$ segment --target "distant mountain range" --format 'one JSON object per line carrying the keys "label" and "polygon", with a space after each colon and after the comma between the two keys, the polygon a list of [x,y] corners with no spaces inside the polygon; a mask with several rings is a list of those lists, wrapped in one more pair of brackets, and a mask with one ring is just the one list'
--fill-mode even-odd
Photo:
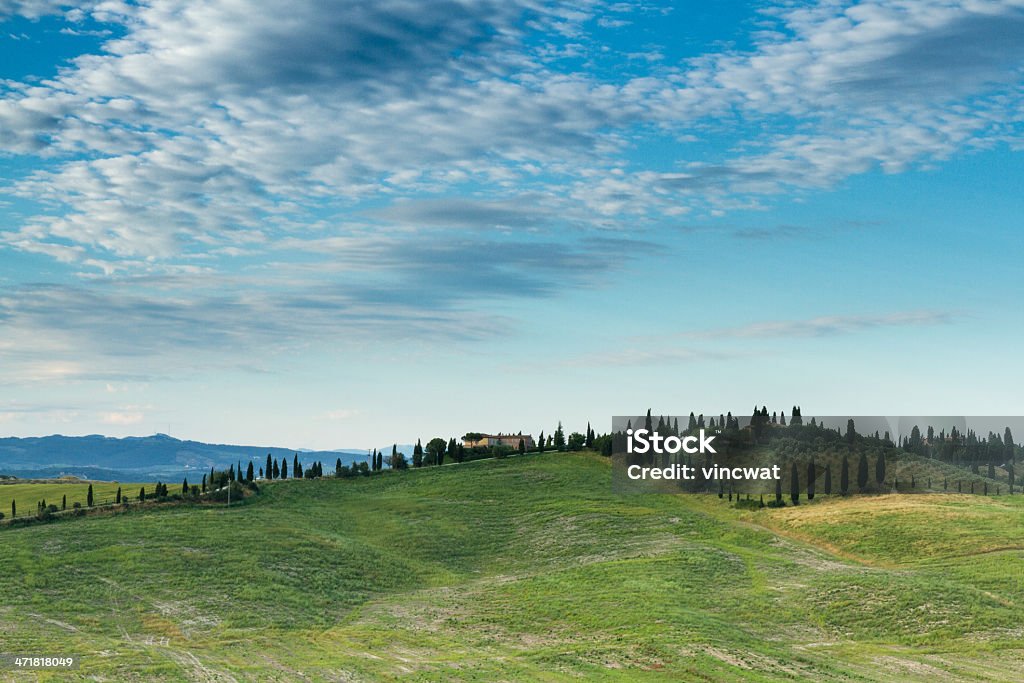
{"label": "distant mountain range", "polygon": [[359,449],[343,449],[327,451],[314,451],[267,446],[249,446],[205,443],[173,438],[163,433],[144,437],[115,438],[98,435],[71,437],[58,435],[22,438],[12,437],[0,438],[0,475],[9,475],[21,478],[48,478],[67,475],[99,480],[144,481],[159,479],[169,481],[207,471],[212,467],[225,468],[231,464],[241,462],[244,469],[251,460],[257,468],[264,464],[268,453],[275,459],[286,457],[290,460],[297,454],[301,463],[322,461],[326,470],[340,457],[344,464],[366,460],[366,451]]}

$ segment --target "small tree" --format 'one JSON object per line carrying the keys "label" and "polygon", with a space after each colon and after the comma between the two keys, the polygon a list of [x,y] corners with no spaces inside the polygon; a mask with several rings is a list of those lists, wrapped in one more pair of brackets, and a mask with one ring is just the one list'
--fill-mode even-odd
{"label": "small tree", "polygon": [[841,470],[840,491],[843,496],[847,495],[849,491],[849,465],[848,456],[844,455],[842,462]]}
{"label": "small tree", "polygon": [[884,484],[886,473],[886,463],[884,451],[881,451],[876,460],[875,473],[876,483],[880,486]]}
{"label": "small tree", "polygon": [[145,487],[141,487],[139,493],[139,498],[140,502],[145,502],[146,498]]}
{"label": "small tree", "polygon": [[791,499],[794,505],[798,505],[800,493],[799,474],[798,467],[796,461],[794,460],[791,466]]}
{"label": "small tree", "polygon": [[247,468],[246,477],[246,481],[250,482],[254,481],[255,476],[254,471],[254,464],[250,461]]}
{"label": "small tree", "polygon": [[807,496],[808,500],[813,500],[815,493],[816,467],[813,456],[808,464],[807,473],[808,480],[807,485]]}
{"label": "small tree", "polygon": [[860,492],[864,492],[867,488],[868,482],[868,461],[866,453],[862,452],[858,464],[858,477],[857,481]]}
{"label": "small tree", "polygon": [[782,483],[781,476],[775,480],[775,494],[776,504],[781,506],[783,504],[782,499]]}
{"label": "small tree", "polygon": [[428,464],[439,466],[443,464],[444,457],[447,446],[447,442],[443,438],[435,437],[429,441],[426,446],[426,450],[429,456]]}
{"label": "small tree", "polygon": [[[115,501],[119,506],[122,502],[122,490],[120,486],[119,486],[116,492],[116,499]],[[62,502],[62,510],[66,505],[66,496]]]}
{"label": "small tree", "polygon": [[[61,508],[62,510],[66,510],[66,495],[65,493],[62,497],[62,503]],[[119,490],[120,492],[120,487]]]}
{"label": "small tree", "polygon": [[183,479],[182,490],[181,492],[182,496],[187,496],[189,491],[189,487],[187,477]]}
{"label": "small tree", "polygon": [[87,506],[92,507],[94,502],[93,487],[91,483],[88,487],[87,496]]}
{"label": "small tree", "polygon": [[557,428],[554,434],[554,439],[553,444],[556,450],[561,451],[565,450],[566,446],[566,441],[564,432],[561,421],[559,421]]}
{"label": "small tree", "polygon": [[824,491],[825,495],[831,495],[832,491],[832,481],[831,468],[830,463],[827,463],[825,467],[824,480]]}
{"label": "small tree", "polygon": [[520,438],[518,444],[518,451],[519,455],[525,455],[526,451],[525,443],[524,439]]}
{"label": "small tree", "polygon": [[284,480],[288,479],[288,466],[286,458],[282,458],[281,463],[280,475],[280,479]]}

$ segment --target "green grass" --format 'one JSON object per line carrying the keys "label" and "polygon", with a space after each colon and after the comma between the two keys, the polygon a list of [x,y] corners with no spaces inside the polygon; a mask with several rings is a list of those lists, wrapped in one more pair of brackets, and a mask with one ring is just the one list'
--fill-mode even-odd
{"label": "green grass", "polygon": [[408,680],[897,681],[1024,680],[1024,552],[1021,548],[1024,496],[976,497],[936,494],[816,499],[810,506],[741,512],[714,496],[614,495],[608,461],[590,454],[550,454],[397,473],[366,479],[279,482],[263,487],[264,494],[232,509],[182,506],[0,530],[0,652],[80,653],[82,680]]}
{"label": "green grass", "polygon": [[[136,499],[143,483],[90,482],[70,480],[46,480],[14,483],[0,482],[0,511],[9,520],[11,516],[12,500],[16,503],[18,517],[34,515],[39,501],[45,500],[47,505],[54,504],[59,508],[62,504],[62,497],[67,496],[67,508],[71,509],[76,502],[86,507],[88,486],[92,483],[94,492],[94,503],[111,502],[115,500],[117,488],[121,487],[123,495]],[[145,484],[148,491],[152,492],[153,484]]]}

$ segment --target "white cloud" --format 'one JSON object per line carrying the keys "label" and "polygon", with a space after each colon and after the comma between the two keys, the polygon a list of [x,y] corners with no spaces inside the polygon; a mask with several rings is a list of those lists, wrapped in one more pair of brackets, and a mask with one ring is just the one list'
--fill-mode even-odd
{"label": "white cloud", "polygon": [[123,426],[138,424],[144,420],[145,416],[142,412],[129,412],[118,411],[107,413],[103,415],[102,420],[103,424]]}
{"label": "white cloud", "polygon": [[[0,147],[30,168],[4,189],[30,208],[5,222],[0,244],[81,268],[82,282],[7,291],[0,301],[5,327],[0,356],[24,364],[26,377],[59,378],[92,374],[79,367],[32,365],[39,357],[76,359],[84,347],[98,367],[124,366],[126,358],[291,347],[309,340],[388,334],[482,338],[515,327],[484,307],[506,297],[550,297],[568,287],[591,286],[647,242],[622,236],[673,223],[676,216],[754,206],[776,192],[827,188],[873,168],[896,173],[1002,140],[1019,141],[1024,18],[1022,2],[869,0],[766,9],[772,28],[756,35],[750,50],[723,50],[680,64],[638,60],[626,77],[583,71],[556,72],[558,58],[584,59],[595,46],[586,31],[594,17],[618,24],[626,4],[480,0],[297,3],[155,0],[144,4],[86,4],[67,15],[75,31],[114,30],[99,52],[81,55],[44,82],[0,81]],[[0,2],[0,17],[65,13],[59,2]],[[802,324],[809,334],[890,324],[867,318]],[[638,142],[663,147],[676,164],[650,166],[631,151]],[[730,143],[696,158],[682,142],[724,135]],[[501,260],[480,261],[478,254],[501,252]],[[145,375],[139,361],[127,375]]]}

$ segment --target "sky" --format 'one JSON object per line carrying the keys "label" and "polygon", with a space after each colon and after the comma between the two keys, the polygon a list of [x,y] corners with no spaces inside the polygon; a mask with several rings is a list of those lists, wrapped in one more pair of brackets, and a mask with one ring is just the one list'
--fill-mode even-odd
{"label": "sky", "polygon": [[749,411],[755,403],[806,414],[1021,415],[1024,172],[1024,0],[900,0],[700,3],[513,0],[352,1],[172,0],[80,2],[0,0],[0,434],[167,434],[196,440],[306,448],[365,447],[480,431],[551,432],[560,419],[569,431],[608,430],[613,414]]}

